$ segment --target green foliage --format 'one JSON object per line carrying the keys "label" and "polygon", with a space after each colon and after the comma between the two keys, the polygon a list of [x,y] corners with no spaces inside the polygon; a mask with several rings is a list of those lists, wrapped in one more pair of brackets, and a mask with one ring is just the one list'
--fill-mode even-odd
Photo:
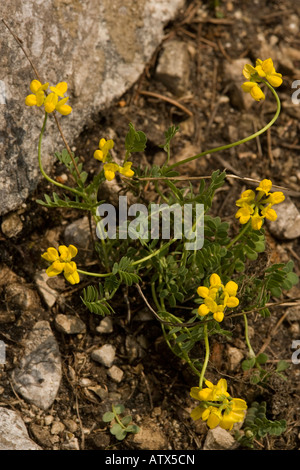
{"label": "green foliage", "polygon": [[86,288],[83,289],[83,297],[80,297],[83,303],[88,309],[92,313],[94,313],[102,316],[106,316],[110,315],[115,312],[108,301],[112,298],[112,295],[107,295],[105,298],[105,292],[103,287],[100,283],[98,289],[94,285],[90,285]]}
{"label": "green foliage", "polygon": [[124,413],[125,409],[124,405],[112,405],[112,412],[108,412],[104,413],[102,418],[105,423],[111,423],[110,433],[116,437],[116,439],[120,441],[126,438],[127,434],[131,433],[135,434],[139,432],[139,427],[132,423],[132,418],[129,414],[123,417],[119,416]]}
{"label": "green foliage", "polygon": [[251,384],[257,384],[264,385],[272,374],[276,373],[278,375],[283,379],[286,377],[281,373],[290,367],[286,361],[282,360],[278,362],[275,369],[266,369],[261,366],[266,364],[268,360],[268,355],[264,353],[261,353],[255,357],[252,357],[244,360],[241,365],[244,371],[251,371],[250,380]]}
{"label": "green foliage", "polygon": [[139,276],[139,275],[134,272],[134,268],[131,263],[132,263],[132,260],[126,257],[122,257],[124,258],[121,258],[119,263],[115,262],[113,266],[112,273],[114,275],[118,275],[120,279],[120,281],[124,283],[128,286],[130,286],[135,283],[137,283],[141,280]]}
{"label": "green foliage", "polygon": [[130,128],[125,138],[125,148],[127,153],[129,154],[135,152],[141,152],[145,150],[147,140],[146,135],[141,131],[136,131],[133,124],[129,122],[129,128]]}
{"label": "green foliage", "polygon": [[255,440],[259,441],[263,438],[267,436],[278,436],[285,432],[286,428],[286,421],[282,419],[274,421],[270,420],[266,417],[266,402],[261,402],[260,404],[257,402],[253,402],[251,406],[248,410],[246,416],[243,427],[243,435],[239,432],[236,433],[236,438],[241,445],[248,448],[254,448],[254,442]]}

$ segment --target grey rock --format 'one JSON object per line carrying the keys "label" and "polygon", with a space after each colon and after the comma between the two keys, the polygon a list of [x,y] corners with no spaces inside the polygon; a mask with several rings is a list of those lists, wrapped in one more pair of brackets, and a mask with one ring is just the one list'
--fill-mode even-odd
{"label": "grey rock", "polygon": [[[66,227],[64,234],[64,239],[66,246],[71,244],[76,246],[78,250],[78,253],[74,259],[76,263],[86,257],[86,251],[92,249],[89,221],[87,216],[84,217],[73,222]],[[96,230],[94,224],[92,224],[92,228],[94,236],[96,234]]]}
{"label": "grey rock", "polygon": [[15,237],[21,232],[23,228],[23,224],[18,214],[14,213],[10,213],[12,214],[7,214],[3,219],[1,226],[1,229],[3,233],[6,237],[11,238]]}
{"label": "grey rock", "polygon": [[55,318],[55,326],[57,330],[63,333],[68,334],[77,334],[85,332],[86,328],[86,327],[83,321],[79,318],[75,316],[71,315],[58,314]]}
{"label": "grey rock", "polygon": [[229,366],[231,370],[235,370],[241,362],[243,360],[244,356],[243,352],[239,349],[235,347],[232,347],[228,345],[227,350],[227,351]]}
{"label": "grey rock", "polygon": [[[109,106],[113,100],[118,98],[136,82],[157,47],[163,38],[165,24],[170,21],[184,4],[184,0],[142,0],[138,2],[131,0],[124,2],[120,0],[88,0],[83,2],[45,0],[37,5],[36,0],[13,0],[9,2],[2,2],[1,16],[20,38],[26,51],[37,68],[42,81],[54,85],[61,81],[67,81],[69,87],[67,95],[73,110],[72,115],[65,117],[59,116],[66,139],[71,143],[77,137],[92,117]],[[16,209],[36,188],[41,179],[37,159],[37,142],[43,119],[42,109],[25,107],[24,102],[26,95],[30,94],[29,85],[32,79],[36,78],[23,52],[2,21],[0,27],[1,91],[0,122],[2,133],[0,151],[3,156],[0,161],[0,215]],[[53,117],[49,116],[46,132],[43,141],[43,165],[47,171],[52,167],[54,151],[63,148]]]}
{"label": "grey rock", "polygon": [[12,379],[16,392],[29,402],[44,410],[48,409],[55,400],[60,384],[62,375],[61,358],[57,342],[47,321],[39,321],[34,326],[32,330],[24,341],[25,345],[24,355],[20,362],[19,366],[12,371]]}
{"label": "grey rock", "polygon": [[224,76],[227,85],[228,83],[229,90],[228,92],[232,106],[242,110],[243,109],[248,110],[252,106],[255,101],[248,93],[243,92],[241,86],[246,80],[242,73],[243,69],[246,64],[252,64],[252,62],[249,58],[235,59],[231,63],[225,62],[224,69]]}
{"label": "grey rock", "polygon": [[107,374],[108,372],[109,377],[116,382],[119,383],[122,381],[124,374],[124,372],[118,367],[114,365],[113,366],[109,368]]}
{"label": "grey rock", "polygon": [[47,282],[50,278],[48,276],[45,271],[44,271],[36,273],[34,280],[37,286],[38,290],[43,298],[44,301],[49,308],[53,307],[57,300],[59,295],[58,292],[50,287]]}
{"label": "grey rock", "polygon": [[114,346],[113,346],[109,344],[105,344],[100,348],[97,349],[92,352],[91,357],[94,360],[109,368],[110,367],[111,367],[114,361],[116,352]]}
{"label": "grey rock", "polygon": [[0,450],[22,450],[20,451],[29,450],[43,450],[35,442],[30,439],[25,424],[22,419],[17,412],[7,409],[3,407],[0,407],[0,427],[1,431],[0,436]]}
{"label": "grey rock", "polygon": [[231,450],[236,449],[239,445],[238,443],[229,432],[219,427],[209,430],[206,437],[205,442],[203,446],[203,450]]}
{"label": "grey rock", "polygon": [[149,418],[145,418],[141,427],[138,433],[133,435],[132,442],[137,449],[142,450],[164,450],[168,448],[168,441],[165,435],[158,426],[155,421]]}
{"label": "grey rock", "polygon": [[16,307],[18,307],[23,310],[35,310],[40,307],[38,295],[35,291],[23,284],[18,282],[15,282],[8,284],[5,290],[6,298],[9,305]]}
{"label": "grey rock", "polygon": [[186,43],[178,40],[170,40],[164,44],[162,52],[159,58],[158,65],[156,69],[156,78],[160,81],[175,95],[180,96],[187,92],[189,88],[190,62],[190,58]]}
{"label": "grey rock", "polygon": [[291,240],[300,237],[300,213],[295,205],[289,197],[285,201],[273,207],[277,213],[277,217],[276,221],[271,222],[267,222],[269,230],[274,237],[284,240]]}
{"label": "grey rock", "polygon": [[101,334],[108,334],[113,332],[113,322],[112,318],[108,316],[102,319],[98,327],[96,327],[96,331]]}

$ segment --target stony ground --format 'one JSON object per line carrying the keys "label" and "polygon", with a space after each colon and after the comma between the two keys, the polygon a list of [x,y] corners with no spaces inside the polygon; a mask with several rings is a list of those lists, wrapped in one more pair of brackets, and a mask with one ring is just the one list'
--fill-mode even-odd
{"label": "stony ground", "polygon": [[[39,255],[48,247],[61,243],[73,243],[81,247],[86,267],[94,268],[87,221],[84,214],[73,211],[49,210],[38,205],[35,201],[52,188],[43,183],[38,190],[16,214],[2,220],[0,244],[0,338],[6,345],[6,363],[0,366],[0,406],[21,416],[31,439],[42,449],[153,449],[194,450],[207,446],[208,431],[205,424],[191,421],[189,414],[195,403],[189,398],[189,389],[196,383],[184,364],[175,359],[162,340],[161,328],[134,287],[119,294],[114,305],[116,315],[104,324],[99,317],[88,312],[79,299],[85,283],[75,287],[66,284],[63,278],[55,278],[46,283],[47,293],[45,297],[44,266]],[[72,144],[88,171],[94,171],[96,162],[91,158],[101,136],[116,140],[116,155],[120,150],[130,121],[148,136],[148,147],[142,157],[142,164],[159,164],[162,158],[161,147],[164,132],[172,123],[181,126],[172,147],[174,159],[182,159],[209,148],[228,143],[251,134],[269,121],[276,108],[270,95],[263,103],[250,103],[234,84],[240,77],[242,60],[272,57],[284,81],[278,92],[282,102],[282,112],[272,131],[240,147],[204,158],[196,163],[181,168],[184,175],[210,175],[213,169],[226,169],[228,174],[256,179],[270,178],[276,185],[286,188],[291,202],[299,210],[300,152],[299,131],[300,106],[292,103],[292,82],[300,78],[300,7],[290,0],[245,2],[223,1],[216,11],[204,2],[188,1],[182,15],[166,28],[165,40],[134,87],[109,109],[95,118]],[[287,431],[280,436],[272,436],[255,443],[255,450],[299,450],[299,365],[291,363],[292,341],[300,339],[299,318],[299,302],[290,300],[300,297],[300,289],[298,285],[283,297],[285,304],[272,309],[271,317],[264,319],[257,315],[249,316],[252,345],[256,352],[267,352],[269,359],[266,365],[269,371],[274,370],[279,360],[284,359],[290,366],[284,373],[284,378],[274,375],[265,387],[249,385],[249,374],[242,371],[240,364],[247,354],[238,318],[225,326],[233,332],[231,339],[214,338],[208,376],[214,382],[221,376],[226,378],[237,395],[249,402],[266,400],[269,420],[287,419]],[[43,322],[35,336],[47,334],[54,348],[48,351],[54,365],[51,372],[54,385],[49,392],[57,394],[50,407],[43,409],[25,399],[16,384],[21,358],[28,353],[28,335],[40,321],[51,324],[50,334]],[[295,233],[288,239],[270,226],[267,231],[268,255],[272,262],[294,261],[296,273],[300,274],[300,239],[293,219],[288,227]],[[101,417],[113,404],[122,403],[142,431],[118,443]],[[234,202],[245,187],[243,181],[230,177],[217,195],[213,213],[232,222],[235,211]],[[162,73],[164,51],[174,57],[174,49],[177,62],[172,77]],[[56,361],[59,355],[62,360],[62,375],[59,388],[55,390]],[[59,165],[53,169],[53,176],[63,182],[68,176]],[[105,363],[97,354],[103,345],[107,345]],[[236,448],[230,436],[224,447]],[[262,256],[257,265],[265,262]]]}

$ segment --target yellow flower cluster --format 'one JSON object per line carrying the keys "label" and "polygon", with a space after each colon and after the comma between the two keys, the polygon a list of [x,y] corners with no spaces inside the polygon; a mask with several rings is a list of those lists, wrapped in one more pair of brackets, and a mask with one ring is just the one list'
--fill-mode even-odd
{"label": "yellow flower cluster", "polygon": [[272,59],[269,58],[263,61],[259,59],[256,60],[256,67],[251,66],[253,65],[247,64],[244,66],[243,73],[244,77],[249,81],[243,83],[242,87],[243,91],[247,92],[257,101],[265,99],[265,95],[257,83],[261,82],[264,78],[274,87],[279,87],[282,83],[282,75],[275,70]]}
{"label": "yellow flower cluster", "polygon": [[103,138],[99,140],[99,147],[94,153],[94,158],[104,163],[104,175],[107,181],[112,181],[115,177],[116,172],[118,172],[125,176],[130,177],[134,176],[134,172],[131,168],[133,162],[125,162],[123,166],[121,166],[113,162],[107,162],[109,155],[109,151],[113,148],[114,144],[113,140],[107,140]]}
{"label": "yellow flower cluster", "polygon": [[192,411],[190,416],[194,420],[202,419],[202,420],[207,421],[207,425],[212,429],[218,426],[227,430],[231,430],[234,424],[238,422],[243,422],[247,405],[243,399],[237,398],[232,398],[227,391],[227,383],[225,379],[220,379],[216,385],[214,385],[209,381],[205,381],[206,388],[202,389],[193,386],[190,393],[191,397],[201,402],[202,403]]}
{"label": "yellow flower cluster", "polygon": [[281,191],[270,193],[272,186],[272,182],[264,178],[256,189],[257,193],[252,190],[247,190],[242,193],[241,198],[236,201],[236,205],[240,208],[234,217],[239,218],[240,224],[246,224],[251,218],[251,225],[254,230],[259,230],[263,223],[264,218],[274,222],[277,218],[277,215],[275,211],[272,207],[276,204],[283,202],[285,198],[284,194]]}
{"label": "yellow flower cluster", "polygon": [[58,247],[58,252],[54,247],[49,247],[46,252],[41,255],[44,259],[52,264],[47,268],[46,272],[49,277],[53,277],[63,272],[66,280],[72,284],[76,284],[80,282],[79,275],[77,271],[77,267],[75,262],[70,260],[77,255],[78,251],[76,247],[72,245],[68,247],[62,245]]}
{"label": "yellow flower cluster", "polygon": [[[32,93],[26,97],[25,102],[27,106],[40,106],[44,105],[45,110],[47,113],[51,113],[56,110],[63,115],[67,115],[71,113],[72,109],[69,105],[66,104],[69,98],[68,97],[64,98],[64,94],[66,93],[68,87],[66,82],[61,82],[54,86],[50,86],[51,93],[47,97],[45,91],[49,88],[49,83],[42,84],[37,80],[33,80],[30,85],[30,89]],[[59,97],[63,99],[59,100]]]}
{"label": "yellow flower cluster", "polygon": [[239,305],[239,300],[236,296],[238,288],[238,285],[233,281],[229,281],[224,287],[218,274],[215,273],[210,276],[210,287],[202,286],[198,287],[197,291],[198,295],[204,299],[204,302],[199,306],[198,311],[199,315],[202,316],[208,315],[209,313],[213,313],[213,317],[216,321],[221,322],[224,317],[224,311],[226,307],[233,308]]}

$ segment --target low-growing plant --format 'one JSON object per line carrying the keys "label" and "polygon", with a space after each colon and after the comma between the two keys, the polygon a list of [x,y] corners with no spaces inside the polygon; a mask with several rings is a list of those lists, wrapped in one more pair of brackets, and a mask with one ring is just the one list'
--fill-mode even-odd
{"label": "low-growing plant", "polygon": [[[74,245],[50,247],[41,257],[49,263],[46,273],[51,277],[63,273],[67,281],[73,285],[91,277],[91,284],[83,289],[81,300],[90,313],[103,316],[115,314],[113,307],[115,294],[124,286],[136,288],[161,325],[163,336],[171,351],[189,366],[197,381],[190,393],[192,398],[200,402],[191,414],[192,419],[203,419],[211,429],[218,426],[231,431],[233,424],[244,421],[247,405],[244,399],[232,397],[228,391],[227,381],[221,377],[215,386],[207,377],[210,354],[210,337],[215,336],[229,336],[232,332],[223,327],[225,319],[240,318],[244,325],[244,336],[249,355],[242,365],[244,370],[256,369],[250,383],[265,383],[270,373],[262,369],[267,360],[267,355],[256,355],[250,343],[247,318],[255,311],[265,318],[271,315],[268,305],[272,297],[280,299],[283,292],[292,288],[298,281],[291,262],[272,265],[268,262],[257,264],[267,249],[265,226],[266,219],[271,223],[277,219],[276,206],[284,201],[285,195],[267,178],[257,181],[246,179],[254,188],[243,191],[236,203],[236,213],[232,224],[214,215],[215,194],[223,186],[228,175],[219,169],[208,176],[182,176],[178,171],[179,167],[210,154],[235,147],[258,137],[274,124],[280,113],[280,100],[275,90],[282,82],[282,77],[274,68],[272,58],[264,60],[257,59],[255,66],[247,64],[242,71],[246,79],[241,88],[258,102],[266,98],[261,86],[268,88],[278,105],[274,116],[262,129],[238,141],[202,152],[171,164],[172,140],[179,131],[179,127],[173,125],[165,132],[164,141],[160,145],[166,156],[163,165],[139,166],[136,154],[145,150],[148,138],[130,122],[123,149],[121,144],[100,135],[99,145],[92,156],[100,163],[95,176],[90,176],[64,139],[67,148],[56,151],[54,157],[71,173],[73,185],[69,186],[53,179],[44,170],[42,160],[42,142],[48,119],[54,115],[57,123],[57,113],[66,116],[73,111],[68,102],[66,81],[51,87],[37,76],[30,84],[31,93],[25,98],[25,104],[45,112],[38,143],[38,164],[43,177],[59,190],[36,202],[48,208],[76,209],[87,212],[96,225],[95,252],[99,268],[93,271],[78,267],[74,260],[78,251]],[[265,405],[253,405],[247,412],[243,442],[252,445],[252,439],[285,430],[283,422],[272,424],[265,416]],[[137,432],[137,427],[131,424],[131,417],[118,418],[125,408],[118,406],[102,417],[106,422],[116,421],[110,430],[120,441],[129,432]],[[119,212],[103,198],[103,186],[116,178],[120,186]],[[156,202],[145,201],[145,188],[150,181],[157,194]],[[139,201],[128,208],[126,196],[129,192]],[[112,151],[116,144],[122,158],[117,162]],[[284,369],[282,364],[277,367],[279,374]],[[160,214],[163,227],[159,231]]]}
{"label": "low-growing plant", "polygon": [[112,405],[112,411],[107,411],[109,412],[104,413],[102,418],[105,423],[111,423],[110,429],[110,433],[115,436],[117,440],[121,441],[126,438],[127,434],[131,433],[135,434],[139,432],[139,428],[136,424],[132,423],[132,419],[131,415],[126,415],[122,417],[120,415],[124,414],[125,410],[124,405],[121,404],[117,405]]}

